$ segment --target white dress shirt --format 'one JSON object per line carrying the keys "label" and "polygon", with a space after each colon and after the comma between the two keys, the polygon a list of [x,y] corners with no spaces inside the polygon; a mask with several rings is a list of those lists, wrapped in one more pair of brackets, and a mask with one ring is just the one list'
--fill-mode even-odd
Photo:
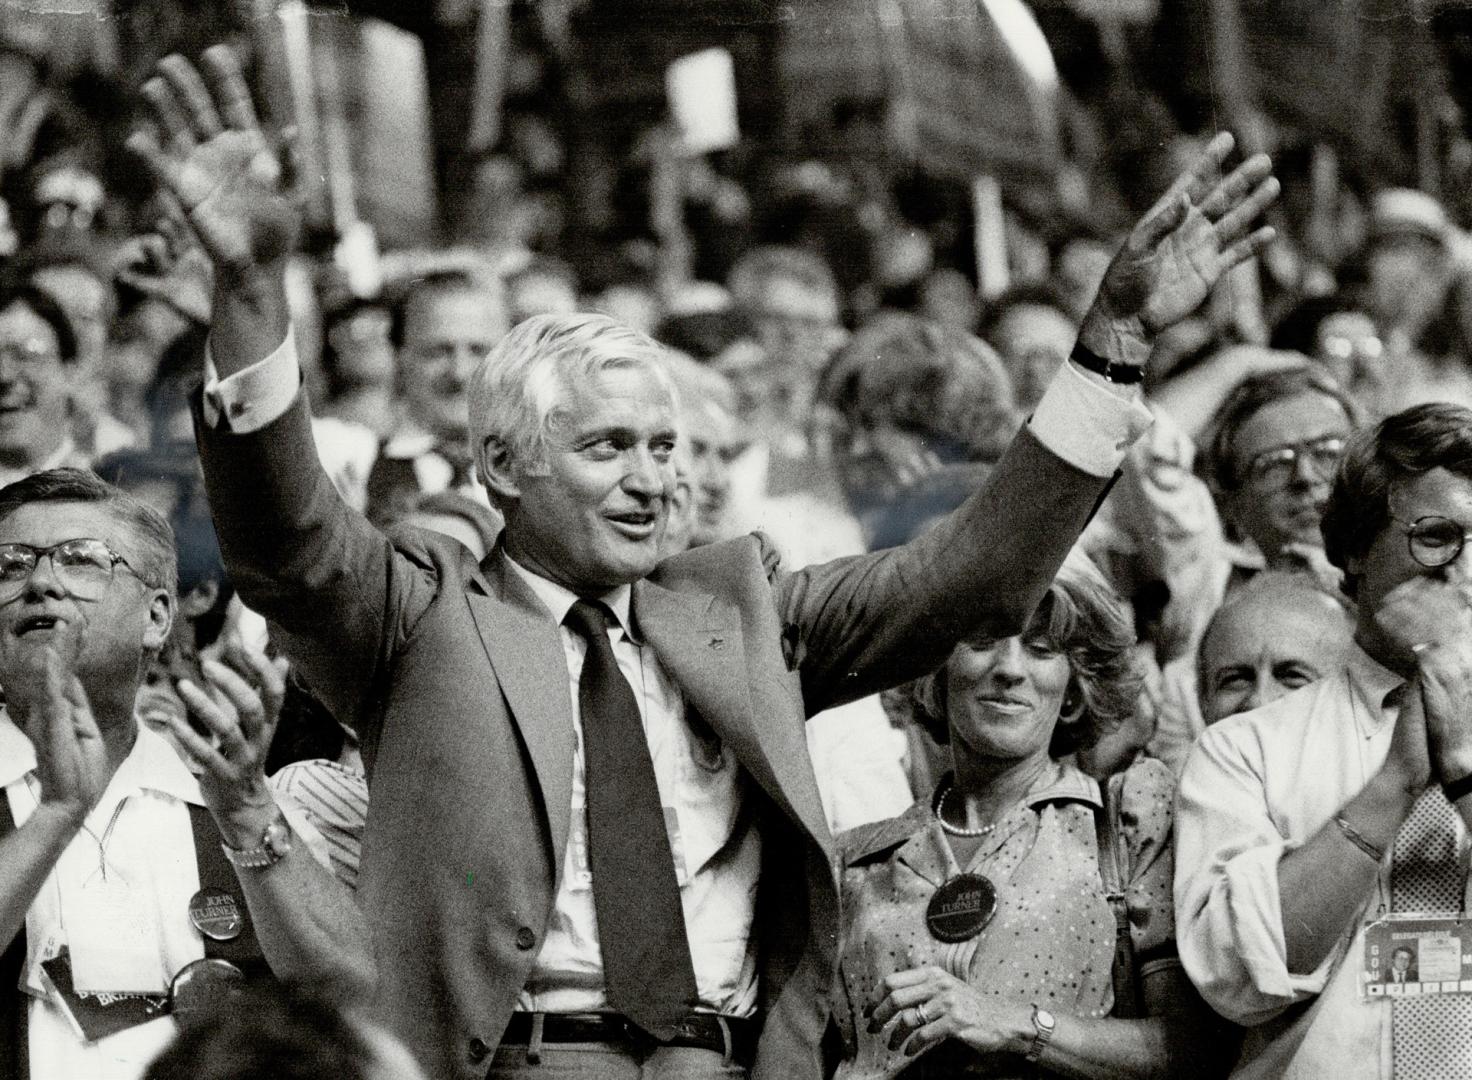
{"label": "white dress shirt", "polygon": [[1363,922],[1390,909],[1388,855],[1360,913],[1346,925],[1335,948],[1313,972],[1295,972],[1288,969],[1278,882],[1278,861],[1323,828],[1368,782],[1388,754],[1398,710],[1386,698],[1404,681],[1355,647],[1347,671],[1298,690],[1262,708],[1228,718],[1208,728],[1188,758],[1181,780],[1176,817],[1176,901],[1178,946],[1185,969],[1206,1000],[1223,1016],[1250,1027],[1235,1076],[1387,1080],[1391,1076],[1389,999],[1361,1000],[1358,983],[1364,948]]}
{"label": "white dress shirt", "polygon": [[[681,693],[650,650],[637,639],[630,586],[622,586],[601,598],[616,617],[608,631],[615,659],[634,693],[644,725],[675,864],[700,1005],[728,1015],[749,1016],[756,1010],[756,955],[752,932],[760,855],[759,833],[743,814],[749,780],[732,753],[707,727],[697,731],[687,720]],[[553,1012],[607,1011],[587,844],[585,765],[578,688],[587,647],[582,637],[561,623],[578,595],[528,570],[507,556],[508,566],[525,580],[560,626],[576,735],[572,811],[565,863],[545,939],[517,1003],[520,1010]]]}

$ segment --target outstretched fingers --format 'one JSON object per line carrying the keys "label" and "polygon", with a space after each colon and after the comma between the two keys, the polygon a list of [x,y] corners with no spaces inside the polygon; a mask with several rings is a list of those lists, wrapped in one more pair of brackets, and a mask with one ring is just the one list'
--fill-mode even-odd
{"label": "outstretched fingers", "polygon": [[[235,763],[241,759],[247,748],[247,744],[240,721],[226,714],[225,710],[204,689],[187,679],[180,679],[176,685],[179,693],[192,715],[214,736],[218,747],[216,753],[229,774],[233,775],[236,770]],[[212,759],[202,756],[201,760],[219,774],[213,767]]]}
{"label": "outstretched fingers", "polygon": [[1237,207],[1247,197],[1259,189],[1263,182],[1271,177],[1272,163],[1266,154],[1258,154],[1239,166],[1201,198],[1198,203],[1202,213],[1210,220],[1216,221]]}
{"label": "outstretched fingers", "polygon": [[193,134],[198,141],[205,141],[222,131],[222,124],[210,94],[194,66],[175,53],[159,61],[158,70],[169,85],[177,102],[187,117]]}
{"label": "outstretched fingers", "polygon": [[142,84],[140,91],[161,131],[165,142],[172,152],[181,156],[186,155],[198,144],[188,115],[170,82],[161,75],[153,75]]}
{"label": "outstretched fingers", "polygon": [[1276,237],[1276,230],[1270,226],[1264,226],[1227,247],[1222,254],[1221,259],[1223,273],[1233,267],[1264,250]]}
{"label": "outstretched fingers", "polygon": [[243,131],[257,131],[260,127],[248,86],[238,58],[233,50],[224,45],[215,45],[205,50],[202,57],[205,76],[214,92],[215,100],[226,123],[231,128]]}
{"label": "outstretched fingers", "polygon": [[1173,184],[1167,194],[1167,198],[1184,190],[1193,205],[1199,206],[1220,182],[1223,165],[1235,145],[1235,140],[1229,132],[1220,132],[1211,140],[1185,173]]}
{"label": "outstretched fingers", "polygon": [[1220,242],[1225,246],[1246,234],[1267,208],[1277,197],[1280,191],[1280,185],[1276,177],[1268,176],[1260,182],[1232,209],[1217,220],[1215,227]]}

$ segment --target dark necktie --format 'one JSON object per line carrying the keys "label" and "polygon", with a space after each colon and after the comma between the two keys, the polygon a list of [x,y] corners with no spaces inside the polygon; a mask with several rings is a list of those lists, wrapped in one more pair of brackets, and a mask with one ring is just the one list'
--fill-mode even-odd
{"label": "dark necktie", "polygon": [[673,1024],[695,1005],[697,992],[677,879],[656,780],[636,699],[614,656],[607,630],[612,615],[601,603],[578,600],[563,620],[588,646],[580,678],[579,699],[583,736],[590,869],[608,1000],[612,1006],[654,1036],[666,1040],[674,1035]]}

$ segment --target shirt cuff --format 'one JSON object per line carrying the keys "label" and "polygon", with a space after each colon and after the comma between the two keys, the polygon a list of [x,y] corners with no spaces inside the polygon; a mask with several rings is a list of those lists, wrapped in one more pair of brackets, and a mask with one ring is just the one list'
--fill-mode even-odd
{"label": "shirt cuff", "polygon": [[282,344],[265,358],[221,380],[213,360],[210,343],[206,343],[203,400],[205,421],[212,428],[222,427],[236,434],[248,434],[264,428],[285,414],[294,403],[301,384],[300,368],[293,332],[289,329]]}
{"label": "shirt cuff", "polygon": [[1095,384],[1065,362],[1054,376],[1029,422],[1032,432],[1050,451],[1082,471],[1101,478],[1112,476],[1120,467],[1129,448],[1154,423],[1152,413],[1140,400],[1125,398]]}

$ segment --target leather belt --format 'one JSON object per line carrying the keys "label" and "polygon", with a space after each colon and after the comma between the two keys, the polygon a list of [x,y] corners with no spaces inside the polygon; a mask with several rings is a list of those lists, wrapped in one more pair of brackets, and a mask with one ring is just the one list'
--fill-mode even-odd
{"label": "leather belt", "polygon": [[[754,1060],[758,1029],[756,1020],[691,1012],[676,1022],[676,1035],[666,1041],[657,1039],[620,1014],[610,1013],[563,1014],[542,1013],[541,1043],[608,1043],[644,1053],[662,1045],[710,1050],[725,1056],[728,1052],[727,1035],[729,1031],[731,1060],[748,1068]],[[502,1045],[527,1045],[532,1041],[534,1013],[518,1012],[512,1015],[502,1039]]]}

